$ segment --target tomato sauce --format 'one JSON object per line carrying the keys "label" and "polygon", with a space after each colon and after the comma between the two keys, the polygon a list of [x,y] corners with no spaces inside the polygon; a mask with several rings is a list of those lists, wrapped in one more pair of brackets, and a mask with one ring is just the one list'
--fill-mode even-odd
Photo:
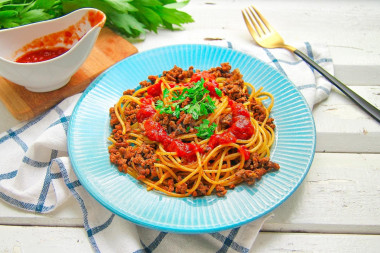
{"label": "tomato sauce", "polygon": [[104,15],[100,12],[96,11],[92,11],[92,9],[88,14],[88,21],[89,21],[91,26],[93,27],[97,25],[103,26],[103,24],[99,22],[101,22],[104,18]]}
{"label": "tomato sauce", "polygon": [[208,145],[212,148],[214,148],[219,145],[233,143],[235,143],[237,140],[236,136],[229,131],[228,130],[220,134],[213,134],[210,138]]}
{"label": "tomato sauce", "polygon": [[246,146],[242,145],[244,146],[240,146],[239,151],[244,157],[246,161],[250,158],[250,153]]}
{"label": "tomato sauce", "polygon": [[149,95],[153,97],[158,96],[162,94],[161,86],[162,80],[159,80],[157,83],[149,87],[148,86],[147,92]]}
{"label": "tomato sauce", "polygon": [[148,95],[148,96],[141,98],[140,101],[142,103],[139,110],[136,114],[136,119],[137,117],[138,122],[142,123],[143,121],[152,117],[156,112],[155,108],[152,105],[153,101],[153,97]]}
{"label": "tomato sauce", "polygon": [[204,84],[204,86],[209,92],[210,97],[220,98],[221,97],[217,94],[215,89],[218,88],[219,90],[219,84],[214,80],[210,80],[212,81],[206,81]]}
{"label": "tomato sauce", "polygon": [[212,148],[214,148],[219,145],[224,144],[235,143],[239,139],[248,140],[254,133],[254,128],[251,122],[250,115],[243,105],[232,100],[229,100],[229,104],[231,108],[232,116],[232,123],[231,127],[224,132],[220,134],[213,134],[210,138],[208,145]]}
{"label": "tomato sauce", "polygon": [[153,116],[156,112],[152,105],[141,104],[139,111],[137,112],[136,117],[138,121],[140,123],[149,118]]}
{"label": "tomato sauce", "polygon": [[194,73],[190,80],[190,82],[197,82],[201,80],[203,78],[205,82],[204,81],[204,86],[209,92],[209,94],[211,97],[220,98],[220,97],[216,92],[215,88],[219,88],[219,84],[215,81],[215,76],[207,71],[204,71],[200,72]]}
{"label": "tomato sauce", "polygon": [[178,157],[185,157],[188,161],[192,161],[196,160],[196,152],[201,152],[201,148],[197,145],[192,143],[185,143],[178,139],[173,138],[168,135],[165,130],[160,123],[154,121],[150,118],[156,113],[156,111],[151,104],[152,102],[152,97],[139,99],[142,103],[139,110],[136,115],[137,120],[141,123],[144,122],[145,135],[152,141],[156,141],[163,144],[166,151],[173,152],[177,152]]}
{"label": "tomato sauce", "polygon": [[63,54],[69,50],[68,48],[60,47],[56,47],[58,48],[41,49],[35,50],[28,52],[16,59],[16,62],[21,63],[33,63],[45,61],[55,58]]}
{"label": "tomato sauce", "polygon": [[198,72],[194,73],[191,78],[190,81],[191,82],[197,82],[201,80],[203,78],[205,80],[215,80],[215,76],[214,75],[209,73],[209,72],[205,70],[206,71]]}
{"label": "tomato sauce", "polygon": [[168,152],[177,152],[178,157],[184,157],[191,161],[196,160],[196,152],[200,152],[201,148],[197,145],[192,143],[185,143],[178,139],[173,138],[168,135],[163,127],[159,123],[149,119],[144,122],[145,134],[150,140],[160,142]]}
{"label": "tomato sauce", "polygon": [[238,139],[248,140],[254,133],[254,128],[251,122],[250,115],[243,105],[232,100],[229,100],[229,104],[231,108],[232,116],[232,120],[233,124],[229,129]]}

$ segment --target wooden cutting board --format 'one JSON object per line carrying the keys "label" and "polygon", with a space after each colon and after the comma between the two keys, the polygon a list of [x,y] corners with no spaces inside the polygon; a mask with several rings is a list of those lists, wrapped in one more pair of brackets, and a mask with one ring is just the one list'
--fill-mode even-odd
{"label": "wooden cutting board", "polygon": [[123,38],[107,28],[103,28],[100,33],[92,51],[87,59],[77,72],[73,76],[68,84],[57,90],[42,93],[32,92],[19,85],[13,83],[1,77],[0,78],[0,99],[15,118],[22,121],[32,119],[55,105],[67,97],[84,91],[89,84],[101,73],[109,67],[119,61],[139,51],[133,45]]}

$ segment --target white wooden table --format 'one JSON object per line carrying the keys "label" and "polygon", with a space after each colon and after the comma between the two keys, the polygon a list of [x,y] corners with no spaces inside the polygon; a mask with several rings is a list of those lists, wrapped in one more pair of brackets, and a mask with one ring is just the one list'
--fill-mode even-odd
{"label": "white wooden table", "polygon": [[[300,187],[284,204],[274,211],[275,217],[265,224],[254,246],[253,252],[380,252],[380,125],[364,113],[335,88],[327,100],[316,106],[313,112],[317,131],[317,148],[315,158],[309,173]],[[185,26],[185,31],[178,32],[162,31],[157,34],[147,34],[144,42],[134,44],[141,51],[160,46],[170,37],[175,43],[178,35],[194,34],[200,38],[232,38],[236,41],[252,41],[239,11],[253,3],[282,35],[288,43],[307,41],[314,43],[324,43],[328,45],[333,59],[336,76],[376,106],[380,108],[380,1],[343,1],[339,0],[329,1],[274,0],[268,1],[208,0],[192,0],[183,10],[192,15],[196,22]],[[0,252],[91,252],[91,248],[82,225],[82,214],[76,200],[72,199],[53,213],[45,215],[26,213],[0,202]],[[0,103],[0,132],[4,131],[18,123]]]}

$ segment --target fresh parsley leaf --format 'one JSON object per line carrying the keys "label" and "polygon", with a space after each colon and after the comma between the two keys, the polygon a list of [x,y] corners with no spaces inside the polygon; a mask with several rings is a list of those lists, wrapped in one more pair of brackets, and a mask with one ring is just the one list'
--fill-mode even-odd
{"label": "fresh parsley leaf", "polygon": [[219,88],[215,87],[215,93],[220,97],[222,97],[222,92]]}
{"label": "fresh parsley leaf", "polygon": [[158,100],[156,103],[155,107],[157,108],[155,109],[162,109],[164,106],[164,102],[162,100]]}
{"label": "fresh parsley leaf", "polygon": [[5,11],[1,11],[0,14],[0,19],[12,18],[17,16],[18,14],[18,12],[14,10],[3,10]]}
{"label": "fresh parsley leaf", "polygon": [[217,126],[217,124],[215,123],[211,124],[209,127],[210,121],[206,119],[198,126],[200,127],[196,127],[194,128],[198,131],[196,135],[201,138],[204,139],[210,138],[213,134]]}
{"label": "fresh parsley leaf", "polygon": [[187,110],[187,113],[190,113],[195,120],[197,120],[198,119],[200,114],[201,114],[200,111],[200,105],[197,103],[196,103]]}
{"label": "fresh parsley leaf", "polygon": [[137,37],[141,34],[144,33],[144,27],[134,16],[129,14],[130,13],[125,13],[111,12],[113,13],[106,14],[108,18],[106,22],[109,27],[114,30],[121,32],[122,34],[126,34],[130,37]]}
{"label": "fresh parsley leaf", "polygon": [[61,0],[52,1],[38,0],[26,0],[22,1],[18,0],[2,0],[0,3],[0,29],[5,28],[9,28],[45,20],[57,17],[63,15],[61,8]]}
{"label": "fresh parsley leaf", "polygon": [[174,1],[170,1],[172,2],[170,3],[165,4],[165,2],[166,1],[162,1],[165,5],[163,6],[170,9],[178,9],[186,6],[190,1],[191,0],[185,0],[187,1],[178,2]]}
{"label": "fresh parsley leaf", "polygon": [[178,118],[180,117],[180,106],[177,104],[173,113],[174,116]]}
{"label": "fresh parsley leaf", "polygon": [[180,95],[181,94],[180,91],[177,90],[173,92],[173,96],[176,98],[178,98]]}
{"label": "fresh parsley leaf", "polygon": [[163,98],[165,98],[169,96],[169,90],[168,89],[164,89],[163,94]]}
{"label": "fresh parsley leaf", "polygon": [[31,10],[22,14],[21,18],[21,22],[22,24],[38,22],[38,21],[50,19],[48,18],[52,17],[52,16],[41,9],[35,9]]}
{"label": "fresh parsley leaf", "polygon": [[159,112],[162,114],[163,113],[169,114],[173,114],[173,111],[171,106],[169,106],[162,108],[163,109]]}
{"label": "fresh parsley leaf", "polygon": [[200,114],[205,115],[209,114],[208,113],[207,105],[203,103],[201,104],[200,105]]}
{"label": "fresh parsley leaf", "polygon": [[108,18],[105,25],[129,38],[136,38],[148,31],[158,32],[158,28],[164,28],[172,30],[182,28],[183,24],[195,22],[189,14],[178,10],[188,4],[189,0],[184,1],[170,0],[48,0],[0,0],[0,29],[18,26],[59,17],[78,9],[88,7],[96,8],[104,12]]}

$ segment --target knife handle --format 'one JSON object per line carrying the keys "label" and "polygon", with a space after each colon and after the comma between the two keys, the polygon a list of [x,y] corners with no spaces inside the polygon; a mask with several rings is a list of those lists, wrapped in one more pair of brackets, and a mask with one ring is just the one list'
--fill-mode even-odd
{"label": "knife handle", "polygon": [[307,56],[297,49],[293,52],[301,58],[312,67],[315,69],[323,76],[334,85],[348,97],[352,99],[355,103],[370,115],[378,122],[380,123],[380,110],[375,107],[364,99],[341,82],[329,73],[315,62]]}

